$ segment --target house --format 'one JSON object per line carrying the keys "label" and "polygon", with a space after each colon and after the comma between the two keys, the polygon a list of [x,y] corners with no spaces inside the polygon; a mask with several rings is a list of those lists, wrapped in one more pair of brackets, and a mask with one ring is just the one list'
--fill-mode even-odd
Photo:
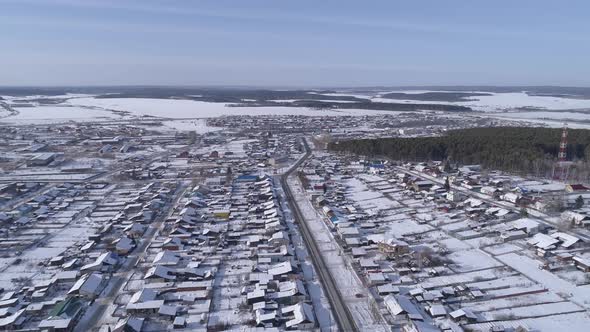
{"label": "house", "polygon": [[510,193],[506,193],[500,196],[502,200],[516,204],[517,204],[521,197],[519,194],[508,192]]}
{"label": "house", "polygon": [[113,332],[139,332],[143,329],[144,318],[140,318],[131,316],[126,317],[126,318],[119,320],[112,331]]}
{"label": "house", "polygon": [[71,331],[77,322],[84,308],[84,304],[78,299],[74,297],[69,297],[69,298],[56,304],[49,314],[48,317],[40,322],[38,327],[42,330],[55,331]]}
{"label": "house", "polygon": [[383,296],[391,294],[396,294],[400,291],[398,286],[395,286],[389,283],[386,284],[377,286],[377,290],[379,294],[379,295]]}
{"label": "house", "polygon": [[151,301],[155,300],[158,294],[155,290],[148,288],[144,288],[139,291],[135,292],[129,300],[129,303],[139,303]]}
{"label": "house", "polygon": [[[426,322],[418,320],[412,320],[408,322],[402,327],[402,332],[438,332],[442,330],[433,324],[433,322]],[[450,330],[446,330],[444,331],[448,331]]]}
{"label": "house", "polygon": [[37,154],[31,159],[27,161],[27,166],[46,166],[55,160],[57,155],[56,153],[40,153],[38,154]]}
{"label": "house", "polygon": [[94,298],[98,296],[102,288],[103,283],[104,279],[102,274],[96,272],[84,275],[79,279],[76,282],[68,292],[68,295],[76,294],[82,297]]}
{"label": "house", "polygon": [[134,223],[123,229],[130,238],[134,239],[142,237],[145,232],[146,228],[146,226],[139,223]]}
{"label": "house", "polygon": [[586,226],[590,225],[590,216],[587,215],[579,212],[573,211],[564,211],[561,215],[562,220],[570,221],[577,225],[581,225]]}
{"label": "house", "polygon": [[375,263],[373,259],[367,258],[362,258],[359,260],[359,264],[362,269],[367,270],[373,270],[379,268],[379,264]]}
{"label": "house", "polygon": [[144,275],[144,279],[153,279],[157,281],[159,280],[162,281],[171,281],[176,280],[176,276],[173,273],[174,270],[168,268],[160,265],[152,267],[146,272],[146,274]]}
{"label": "house", "polygon": [[161,248],[165,250],[170,250],[175,251],[182,250],[184,246],[183,245],[181,239],[177,237],[170,237],[172,238],[167,238],[164,242]]}
{"label": "house", "polygon": [[273,277],[275,279],[279,279],[285,277],[290,274],[294,272],[295,272],[295,268],[293,266],[290,261],[286,261],[271,266],[268,270],[267,273]]}
{"label": "house", "polygon": [[406,296],[401,295],[397,296],[391,294],[384,297],[384,303],[387,309],[391,315],[396,316],[403,315],[407,315],[409,319],[414,320],[422,320],[424,319],[422,315],[418,309],[410,300],[411,299]]}
{"label": "house", "polygon": [[529,235],[533,235],[539,232],[541,227],[539,222],[533,219],[529,218],[521,218],[514,221],[510,222],[510,226],[514,229],[523,231]]}
{"label": "house", "polygon": [[132,251],[135,247],[135,241],[127,237],[123,237],[116,241],[116,244],[115,249],[117,254],[122,255],[126,255]]}
{"label": "house", "polygon": [[180,259],[177,254],[174,253],[167,250],[163,250],[165,251],[158,252],[155,257],[152,263],[154,265],[173,265],[171,266],[177,265],[180,260]]}
{"label": "house", "polygon": [[557,239],[545,234],[539,233],[532,236],[534,237],[530,239],[526,242],[530,245],[533,245],[539,249],[546,250],[554,249],[556,246],[560,241]]}
{"label": "house", "polygon": [[561,241],[560,246],[566,249],[572,249],[577,243],[581,243],[580,239],[576,237],[566,233],[562,232],[556,232],[549,235],[552,237]]}
{"label": "house", "polygon": [[286,319],[285,325],[286,329],[291,330],[312,330],[316,325],[315,316],[313,312],[313,307],[309,304],[303,302],[290,306],[281,308],[281,312],[282,316]]}
{"label": "house", "polygon": [[579,256],[574,256],[572,260],[573,260],[575,266],[579,269],[584,272],[590,272],[590,260],[587,259]]}
{"label": "house", "polygon": [[174,320],[176,316],[178,308],[176,307],[178,306],[168,305],[161,305],[159,309],[158,310],[158,314],[162,316],[166,317],[172,320]]}
{"label": "house", "polygon": [[499,198],[502,192],[499,188],[492,186],[483,186],[480,190],[481,193],[487,195],[491,196],[494,198]]}
{"label": "house", "polygon": [[176,317],[173,322],[173,328],[176,329],[181,329],[186,327],[187,322],[185,317]]}
{"label": "house", "polygon": [[500,236],[503,242],[507,242],[519,239],[523,239],[528,237],[528,234],[521,230],[514,230],[510,231],[504,232]]}
{"label": "house", "polygon": [[246,300],[248,304],[252,304],[258,302],[264,301],[265,299],[266,294],[265,290],[257,288],[251,291],[246,294]]}
{"label": "house", "polygon": [[465,196],[465,195],[459,192],[451,190],[452,191],[447,192],[446,194],[446,198],[448,201],[455,202],[459,202],[463,200]]}
{"label": "house", "polygon": [[442,304],[434,304],[430,306],[429,306],[427,310],[429,314],[433,317],[443,317],[447,315],[447,314],[446,310]]}
{"label": "house", "polygon": [[475,322],[477,321],[477,317],[471,310],[462,308],[449,313],[449,315],[453,321],[464,321],[467,323],[471,322]]}
{"label": "house", "polygon": [[[294,304],[300,301],[306,300],[307,293],[305,288],[303,284],[300,280],[291,281],[279,282],[277,287],[277,291],[273,293],[269,293],[267,296],[267,299],[275,302],[281,304]],[[271,284],[276,285],[276,282]]]}
{"label": "house", "polygon": [[108,270],[119,263],[119,258],[117,254],[113,252],[107,252],[102,254],[93,262],[86,265],[82,266],[81,271],[99,271],[104,269]]}
{"label": "house", "polygon": [[405,254],[409,252],[409,244],[406,242],[395,238],[391,238],[384,241],[381,241],[377,243],[379,251],[386,255],[389,258],[394,258],[397,256]]}
{"label": "house", "polygon": [[213,211],[213,216],[217,218],[224,219],[229,219],[230,215],[230,210],[228,209],[218,209]]}
{"label": "house", "polygon": [[23,308],[10,315],[6,317],[0,318],[0,329],[8,331],[14,331],[19,329],[21,325],[25,322],[25,319],[22,319],[25,312],[26,308]]}
{"label": "house", "polygon": [[126,308],[127,312],[133,314],[156,314],[164,304],[164,300],[153,300],[149,301],[132,303],[127,303]]}
{"label": "house", "polygon": [[421,181],[416,181],[412,184],[411,188],[416,192],[425,191],[429,190],[434,184],[432,182],[424,180],[419,180]]}

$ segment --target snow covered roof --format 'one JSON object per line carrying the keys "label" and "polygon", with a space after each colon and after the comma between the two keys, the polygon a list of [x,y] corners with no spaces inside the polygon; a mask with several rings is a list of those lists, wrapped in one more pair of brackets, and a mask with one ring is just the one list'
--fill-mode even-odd
{"label": "snow covered roof", "polygon": [[287,274],[292,272],[293,271],[293,267],[290,261],[286,261],[274,265],[269,268],[267,273],[273,276]]}
{"label": "snow covered roof", "polygon": [[135,242],[132,240],[126,237],[122,237],[124,238],[120,238],[117,242],[116,247],[117,250],[123,250],[128,251],[134,248],[135,246]]}
{"label": "snow covered roof", "polygon": [[514,221],[510,223],[513,228],[521,230],[525,229],[528,233],[538,228],[540,224],[539,222],[533,219],[529,218],[521,218],[519,219]]}
{"label": "snow covered roof", "polygon": [[534,235],[531,239],[527,241],[528,244],[533,245],[541,249],[549,249],[559,243],[559,240],[545,234],[539,233]]}
{"label": "snow covered roof", "polygon": [[386,306],[391,313],[396,316],[404,313],[407,314],[410,319],[415,320],[423,320],[423,317],[420,312],[408,297],[400,295],[401,296],[395,296],[390,294],[385,297],[384,300]]}
{"label": "snow covered roof", "polygon": [[76,282],[68,292],[68,294],[78,293],[93,294],[97,295],[101,284],[103,280],[103,276],[98,273],[93,273],[91,274],[87,274],[80,278]]}
{"label": "snow covered roof", "polygon": [[558,239],[562,242],[561,246],[565,248],[569,248],[570,247],[579,241],[580,241],[580,239],[574,236],[561,232],[558,232],[551,234],[551,237]]}
{"label": "snow covered roof", "polygon": [[168,305],[163,305],[159,308],[158,312],[160,315],[171,316],[176,316],[177,311],[177,307],[176,306]]}
{"label": "snow covered roof", "polygon": [[144,279],[148,279],[153,277],[166,279],[173,280],[177,278],[169,273],[173,271],[172,270],[163,266],[154,266],[156,267],[151,267],[146,273],[144,277]]}
{"label": "snow covered roof", "polygon": [[446,310],[442,304],[434,304],[430,306],[428,310],[431,316],[436,317],[442,316],[446,316],[447,313]]}
{"label": "snow covered roof", "polygon": [[155,265],[175,265],[179,262],[180,258],[175,254],[174,253],[167,250],[166,250],[159,252],[155,257],[153,261],[154,266]]}
{"label": "snow covered roof", "polygon": [[153,310],[158,309],[162,306],[164,305],[164,300],[154,300],[150,301],[140,302],[135,303],[131,303],[127,304],[126,309],[129,310]]}
{"label": "snow covered roof", "polygon": [[463,317],[466,317],[472,319],[477,319],[477,317],[471,310],[462,308],[449,313],[449,314],[454,320],[459,319]]}
{"label": "snow covered roof", "polygon": [[119,321],[118,321],[113,331],[113,332],[126,331],[133,331],[137,332],[141,331],[144,322],[144,318],[132,317],[128,317]]}
{"label": "snow covered roof", "polygon": [[299,303],[294,305],[282,308],[282,314],[290,313],[292,312],[294,316],[293,319],[287,321],[284,325],[288,328],[294,327],[300,324],[307,323],[315,323],[315,316],[313,312],[313,309],[311,305],[306,303]]}
{"label": "snow covered roof", "polygon": [[129,303],[133,303],[144,302],[155,300],[157,296],[157,292],[152,289],[148,288],[144,288],[139,291],[135,292],[132,296],[129,301]]}

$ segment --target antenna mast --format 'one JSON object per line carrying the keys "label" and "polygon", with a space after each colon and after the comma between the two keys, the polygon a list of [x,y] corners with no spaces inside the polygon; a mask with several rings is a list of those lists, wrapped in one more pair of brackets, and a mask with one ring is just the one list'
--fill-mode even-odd
{"label": "antenna mast", "polygon": [[554,178],[558,180],[566,180],[567,176],[567,152],[568,136],[568,132],[567,123],[565,123],[562,132],[561,139],[559,147],[558,158],[557,164],[555,169]]}

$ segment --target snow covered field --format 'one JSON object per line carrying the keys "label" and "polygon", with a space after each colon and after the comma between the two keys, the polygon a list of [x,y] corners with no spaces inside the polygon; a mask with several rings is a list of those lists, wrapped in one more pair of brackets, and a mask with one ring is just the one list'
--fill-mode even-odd
{"label": "snow covered field", "polygon": [[318,116],[359,115],[386,114],[393,114],[390,112],[382,111],[360,110],[352,109],[348,110],[313,110],[308,108],[298,107],[230,107],[222,103],[213,103],[189,100],[165,99],[135,98],[112,98],[106,99],[84,98],[77,98],[67,102],[73,105],[86,106],[94,106],[121,111],[126,111],[136,116],[151,116],[167,118],[208,118],[226,115],[248,115],[252,116],[261,115],[295,115]]}
{"label": "snow covered field", "polygon": [[[414,94],[432,92],[449,92],[447,91],[413,90],[405,91],[389,91],[371,96],[370,99],[375,102],[388,102],[393,103],[397,102],[410,103],[414,103],[451,104],[471,107],[477,111],[500,111],[526,107],[553,110],[580,109],[590,108],[590,99],[580,99],[545,96],[533,96],[529,95],[524,92],[504,93],[491,93],[491,96],[475,96],[467,98],[473,100],[457,102],[433,101],[406,100],[398,99],[381,98],[380,95],[390,92],[397,92],[401,93]],[[358,94],[353,96],[361,97]]]}
{"label": "snow covered field", "polygon": [[[49,106],[42,105],[32,102],[29,107],[14,107],[20,114],[4,117],[0,122],[19,124],[31,124],[38,123],[42,124],[66,122],[66,121],[85,122],[101,120],[115,120],[150,117],[164,118],[170,120],[179,119],[202,119],[230,115],[247,115],[251,116],[272,115],[334,116],[394,114],[396,112],[358,109],[334,110],[317,110],[301,107],[232,107],[228,104],[203,102],[190,100],[143,98],[115,98],[101,99],[85,96],[77,96],[63,103]],[[195,130],[202,133],[215,130],[215,128],[207,127],[203,122],[179,121],[167,121],[164,126],[179,130]],[[7,101],[14,102],[15,97],[4,97]],[[29,100],[34,97],[22,98]],[[68,96],[59,96],[63,98]]]}
{"label": "snow covered field", "polygon": [[111,112],[104,110],[72,106],[61,106],[58,105],[54,106],[20,107],[15,107],[19,114],[2,119],[2,122],[7,122],[17,124],[33,124],[35,123],[46,124],[69,121],[91,121],[122,118]]}
{"label": "snow covered field", "polygon": [[177,120],[165,121],[162,123],[165,127],[169,128],[174,131],[194,131],[199,134],[202,134],[221,130],[224,128],[218,127],[207,126],[205,119],[196,119],[194,120]]}
{"label": "snow covered field", "polygon": [[[20,97],[2,96],[20,114],[5,116],[0,122],[17,124],[56,123],[69,121],[82,122],[105,120],[120,120],[124,119],[154,117],[166,119],[165,127],[176,130],[194,130],[202,134],[216,129],[204,126],[204,122],[194,123],[186,120],[211,118],[227,115],[292,115],[315,116],[360,116],[369,115],[396,114],[396,112],[359,109],[317,110],[301,107],[233,107],[229,104],[177,99],[133,98],[96,98],[90,95],[70,95],[54,96],[32,96]],[[420,103],[457,105],[470,107],[480,115],[509,120],[521,119],[528,122],[536,122],[556,127],[567,121],[573,123],[573,127],[585,128],[590,126],[584,122],[590,120],[590,113],[572,112],[567,110],[582,109],[590,109],[590,99],[579,99],[544,96],[529,96],[525,92],[503,93],[494,93],[490,96],[473,96],[467,101],[455,102],[410,100],[382,98],[383,94],[390,92],[399,92],[411,94],[447,91],[413,90],[402,90],[371,93],[328,93],[327,96],[352,96],[377,102],[418,104]],[[60,104],[50,105],[40,105],[35,99],[69,99]],[[540,111],[522,111],[521,108],[534,108]],[[31,107],[22,107],[21,103],[28,103]],[[342,102],[351,102],[326,99],[325,101]],[[295,100],[279,100],[277,101],[289,102]]]}

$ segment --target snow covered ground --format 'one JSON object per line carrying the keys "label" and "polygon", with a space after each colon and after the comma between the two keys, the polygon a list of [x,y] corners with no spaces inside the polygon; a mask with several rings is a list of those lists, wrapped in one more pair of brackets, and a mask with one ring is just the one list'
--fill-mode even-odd
{"label": "snow covered ground", "polygon": [[[446,104],[466,106],[473,108],[475,111],[494,112],[522,108],[535,108],[551,110],[585,109],[590,107],[590,99],[582,99],[558,97],[546,96],[532,96],[524,92],[497,93],[482,91],[455,91],[433,90],[397,90],[393,91],[385,91],[374,93],[361,94],[349,93],[337,93],[325,94],[331,96],[350,96],[360,98],[369,99],[375,102],[394,103],[427,104]],[[416,94],[432,92],[463,92],[486,93],[492,94],[489,96],[477,96],[467,97],[471,100],[457,102],[397,99],[381,98],[385,93],[397,93]]]}
{"label": "snow covered ground", "polygon": [[383,114],[392,114],[391,112],[383,111],[359,110],[352,109],[348,110],[313,110],[308,108],[298,107],[229,107],[228,104],[218,103],[213,103],[189,100],[165,99],[135,98],[111,98],[107,99],[85,98],[77,98],[67,102],[73,105],[94,106],[121,111],[126,111],[136,116],[151,116],[167,118],[205,118],[216,117],[226,115],[298,115],[317,116],[360,115]]}
{"label": "snow covered ground", "polygon": [[370,295],[362,282],[347,262],[347,258],[337,244],[328,228],[307,197],[296,177],[293,176],[288,179],[289,186],[292,188],[294,196],[306,222],[311,230],[315,239],[333,277],[335,282],[341,291],[344,300],[359,327],[364,331],[383,331],[387,330],[383,323],[382,317],[379,316],[375,317],[376,310],[373,310],[373,306],[369,298]]}
{"label": "snow covered ground", "polygon": [[[175,119],[182,120],[211,118],[227,115],[247,115],[251,116],[270,115],[336,116],[357,116],[387,114],[395,114],[395,112],[358,109],[334,110],[317,110],[301,107],[233,107],[229,104],[204,102],[190,100],[143,98],[116,98],[98,99],[90,96],[77,96],[63,103],[49,106],[32,103],[27,107],[13,106],[20,114],[4,117],[0,122],[19,124],[46,124],[70,121],[83,122],[102,120],[115,120],[150,117],[169,119],[163,126],[180,130],[193,130],[202,133],[214,130],[210,127],[204,126],[204,122],[177,121],[171,122]],[[4,97],[10,102],[14,102],[15,97]],[[59,96],[63,98],[68,96]]]}
{"label": "snow covered ground", "polygon": [[569,299],[573,302],[585,308],[590,308],[590,289],[587,285],[583,286],[578,286],[560,278],[545,270],[539,269],[540,262],[532,259],[526,256],[520,255],[516,253],[510,253],[505,255],[497,256],[498,259],[507,265],[531,279],[542,285],[546,288]]}
{"label": "snow covered ground", "polygon": [[221,127],[213,127],[207,125],[206,120],[202,119],[196,119],[192,120],[174,120],[166,121],[162,122],[163,126],[170,129],[174,131],[194,131],[199,134],[202,134],[210,132],[218,131],[224,129]]}
{"label": "snow covered ground", "polygon": [[121,117],[109,111],[105,110],[84,107],[55,105],[55,106],[18,107],[13,108],[18,111],[17,115],[12,116],[2,119],[2,122],[8,122],[16,124],[32,124],[37,123],[42,124],[46,124],[69,121],[90,121],[116,119],[121,119]]}
{"label": "snow covered ground", "polygon": [[[397,112],[359,109],[317,110],[301,107],[233,107],[229,104],[176,99],[136,98],[98,98],[88,95],[63,95],[59,96],[32,96],[20,97],[2,96],[7,102],[12,104],[19,114],[7,116],[0,121],[17,124],[54,123],[69,121],[82,122],[102,120],[118,120],[132,118],[156,117],[171,120],[184,120],[209,118],[227,115],[293,115],[316,116],[345,116],[354,115],[359,116],[370,115],[393,114]],[[467,101],[455,102],[408,100],[381,98],[386,92],[401,92],[411,94],[446,91],[414,90],[401,90],[370,93],[330,93],[326,96],[352,96],[377,102],[417,104],[421,103],[461,105],[470,107],[480,115],[509,120],[521,119],[528,122],[537,122],[556,127],[566,121],[574,123],[571,127],[590,128],[584,121],[590,121],[590,113],[576,112],[570,111],[576,109],[590,109],[590,99],[580,99],[544,96],[530,96],[524,92],[502,93],[493,93],[489,96],[473,96]],[[165,127],[180,130],[193,130],[202,133],[214,130],[198,123],[173,121],[165,123]],[[40,105],[34,100],[42,97],[46,99],[69,99],[63,103],[52,105]],[[521,108],[534,108],[540,111],[522,111]],[[31,107],[22,107],[21,101],[28,103]],[[326,99],[325,101],[342,102],[351,102]],[[295,100],[279,100],[277,101],[289,102]]]}

